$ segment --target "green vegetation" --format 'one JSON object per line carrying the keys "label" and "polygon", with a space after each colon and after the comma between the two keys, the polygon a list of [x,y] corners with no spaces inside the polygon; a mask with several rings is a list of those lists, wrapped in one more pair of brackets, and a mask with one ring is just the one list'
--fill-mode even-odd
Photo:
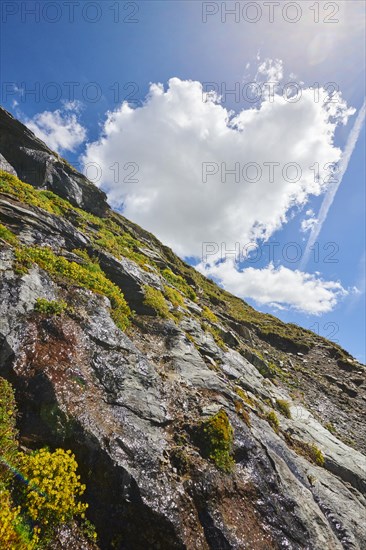
{"label": "green vegetation", "polygon": [[206,319],[212,323],[217,323],[218,321],[218,320],[217,316],[213,313],[211,309],[206,306],[203,306],[202,313],[202,317]]}
{"label": "green vegetation", "polygon": [[94,292],[104,295],[110,300],[112,309],[111,314],[117,326],[123,331],[129,324],[129,318],[131,312],[120,289],[106,277],[99,265],[90,261],[82,265],[68,260],[61,256],[57,256],[51,249],[44,247],[27,247],[23,246],[16,249],[16,255],[17,263],[28,269],[34,263],[52,275],[60,277],[78,286],[86,288]]}
{"label": "green vegetation", "polygon": [[265,416],[265,417],[267,421],[272,427],[277,434],[279,430],[279,421],[277,416],[275,412],[273,411],[269,411]]}
{"label": "green vegetation", "polygon": [[282,415],[289,419],[291,419],[290,405],[288,401],[280,399],[277,399],[276,402],[277,409],[281,412]]}
{"label": "green vegetation", "polygon": [[297,453],[302,456],[303,456],[311,462],[320,466],[323,467],[325,463],[325,458],[321,450],[313,443],[308,443],[304,441],[298,440],[294,438],[286,431],[284,434],[287,444]]}
{"label": "green vegetation", "polygon": [[[31,550],[45,547],[55,533],[55,528],[76,518],[83,521],[88,504],[79,502],[79,497],[84,493],[85,488],[76,472],[78,465],[72,452],[58,449],[54,453],[44,448],[29,454],[18,451],[17,432],[15,428],[16,410],[14,392],[10,384],[0,377],[0,528],[0,548],[13,548],[17,550]],[[87,528],[93,539],[96,538],[95,530]]]}
{"label": "green vegetation", "polygon": [[53,453],[44,448],[29,454],[20,453],[20,470],[28,482],[22,496],[24,505],[31,519],[38,524],[42,526],[41,530],[46,533],[50,525],[53,526],[70,521],[74,517],[79,516],[83,519],[88,505],[82,503],[77,499],[85,492],[85,485],[80,484],[80,476],[76,474],[78,465],[73,454],[68,450],[58,449]]}
{"label": "green vegetation", "polygon": [[236,394],[247,404],[253,407],[255,406],[255,404],[253,400],[247,393],[247,392],[240,387],[239,386],[235,386],[234,391],[235,389]]}
{"label": "green vegetation", "polygon": [[[317,340],[322,342],[332,357],[345,364],[350,356],[338,345],[294,324],[286,324],[272,315],[260,313],[243,301],[218,286],[180,259],[168,248],[162,245],[155,237],[116,213],[110,211],[106,218],[100,218],[73,206],[66,200],[59,197],[52,192],[38,190],[3,171],[0,171],[0,192],[7,194],[31,206],[41,208],[54,215],[65,217],[84,232],[96,247],[108,251],[119,258],[124,257],[131,259],[144,269],[159,268],[141,251],[143,244],[139,238],[148,239],[160,253],[164,261],[172,267],[164,269],[161,273],[168,283],[185,296],[195,301],[197,300],[196,290],[200,298],[215,305],[215,312],[230,315],[234,321],[250,328],[262,339],[279,349],[306,352],[312,348]],[[268,363],[267,369],[263,369],[263,375],[272,378],[279,377],[283,379],[287,376],[273,363]],[[3,226],[0,229],[0,237],[16,247],[16,237]],[[211,323],[216,323],[217,316],[205,303],[202,316]],[[17,269],[18,273],[24,273],[24,267],[18,264]],[[218,340],[221,346],[223,341]]]}
{"label": "green vegetation", "polygon": [[157,314],[159,316],[163,318],[172,318],[166,301],[161,291],[152,287],[146,285],[144,288],[145,297],[144,300],[144,304],[151,307]]}
{"label": "green vegetation", "polygon": [[185,308],[185,306],[184,299],[180,292],[179,292],[175,289],[168,286],[164,286],[164,294],[169,301],[171,302],[174,307],[180,307],[178,306]]}
{"label": "green vegetation", "polygon": [[122,256],[129,258],[144,267],[147,261],[147,257],[137,251],[138,247],[143,245],[142,243],[127,233],[123,231],[121,227],[110,218],[100,218],[72,205],[66,200],[61,198],[52,192],[39,190],[21,181],[14,176],[3,171],[0,171],[0,192],[8,194],[30,206],[41,208],[51,214],[68,218],[72,218],[73,222],[87,232],[94,244],[120,258]]}
{"label": "green vegetation", "polygon": [[0,377],[0,458],[0,489],[3,489],[3,483],[9,480],[9,471],[6,466],[8,463],[13,464],[15,461],[17,454],[17,444],[16,440],[17,436],[16,423],[16,407],[14,393],[10,384],[4,379]]}
{"label": "green vegetation", "polygon": [[213,336],[214,340],[219,347],[224,351],[226,351],[227,347],[223,340],[221,336],[220,331],[217,327],[214,327],[209,324],[204,322],[205,323],[201,323],[201,325],[202,329],[206,332],[208,332]]}
{"label": "green vegetation", "polygon": [[[117,258],[125,257],[132,260],[142,267],[145,267],[147,263],[153,264],[153,262],[137,250],[143,244],[129,234],[125,232],[121,234],[118,225],[110,221],[109,224],[110,229],[105,228],[99,230],[96,237],[94,237],[93,242],[100,248],[109,252]],[[113,232],[109,229],[115,230]]]}
{"label": "green vegetation", "polygon": [[193,289],[186,281],[182,276],[174,274],[170,269],[163,269],[162,274],[165,279],[169,283],[182,293],[192,301],[196,301],[197,299],[196,293]]}
{"label": "green vegetation", "polygon": [[7,242],[11,245],[15,246],[18,244],[18,240],[16,236],[7,228],[4,225],[0,224],[0,239],[1,239]]}
{"label": "green vegetation", "polygon": [[231,455],[233,442],[233,431],[227,414],[222,408],[219,412],[201,425],[201,442],[204,455],[212,460],[218,468],[226,472],[231,472],[235,464]]}
{"label": "green vegetation", "polygon": [[37,298],[35,306],[35,311],[46,314],[51,315],[59,315],[64,312],[67,308],[66,302],[62,301],[49,301],[43,298]]}

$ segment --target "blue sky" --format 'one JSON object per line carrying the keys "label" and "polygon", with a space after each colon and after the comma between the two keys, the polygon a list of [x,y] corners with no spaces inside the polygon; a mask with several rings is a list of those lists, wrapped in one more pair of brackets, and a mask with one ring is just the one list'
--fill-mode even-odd
{"label": "blue sky", "polygon": [[[258,308],[333,338],[360,359],[365,360],[364,268],[365,260],[365,130],[361,129],[347,169],[320,232],[318,262],[312,253],[306,266],[285,257],[294,251],[287,243],[296,242],[303,252],[310,233],[301,230],[301,223],[317,217],[327,187],[314,197],[309,179],[305,198],[296,194],[293,206],[283,206],[290,193],[276,180],[272,189],[262,182],[248,190],[234,185],[228,177],[225,189],[215,181],[205,195],[196,171],[199,162],[240,163],[282,160],[287,163],[303,157],[310,166],[320,159],[336,158],[336,146],[343,150],[364,99],[364,2],[297,2],[289,12],[274,6],[273,21],[264,2],[242,3],[235,16],[224,12],[235,7],[235,2],[107,2],[75,2],[73,23],[65,3],[36,2],[3,2],[1,8],[1,104],[36,130],[73,163],[97,158],[106,168],[99,183],[110,193],[111,204],[124,206],[127,215],[156,234],[195,264],[201,263],[197,250],[202,242],[225,241],[229,250],[235,242],[256,241],[262,253],[260,260],[240,258],[240,262],[222,269],[222,262],[200,268]],[[263,106],[246,101],[243,94],[249,82],[263,83],[274,80],[279,94],[287,82],[295,82],[303,93],[301,111],[289,105],[270,112],[269,98],[262,95]],[[312,111],[311,100],[304,98],[309,87],[326,91],[339,90],[348,107],[356,109],[345,124],[330,130],[331,121],[318,122],[322,111]],[[139,189],[119,181],[115,187],[106,173],[113,160],[122,163],[139,161]],[[197,90],[185,81],[211,82],[223,97],[216,111],[197,105]],[[242,113],[244,139],[235,129],[222,128],[225,111],[229,118]],[[256,232],[257,223],[245,223],[257,209],[262,231],[267,231],[265,242]],[[163,83],[164,92],[154,91],[152,99],[145,101],[151,83]],[[121,103],[128,97],[133,113],[121,112]],[[258,124],[248,120],[248,111],[259,110]],[[223,93],[238,86],[240,97]],[[104,126],[107,111],[112,112],[109,126]],[[28,12],[38,5],[39,17]],[[186,187],[187,205],[182,198],[182,187]],[[269,244],[275,252],[273,259],[268,256]],[[70,95],[70,82],[74,83],[75,95]],[[326,143],[325,132],[331,132],[330,143]],[[174,213],[182,203],[181,215]],[[103,131],[106,139],[98,142]],[[168,85],[170,78],[180,79]]]}

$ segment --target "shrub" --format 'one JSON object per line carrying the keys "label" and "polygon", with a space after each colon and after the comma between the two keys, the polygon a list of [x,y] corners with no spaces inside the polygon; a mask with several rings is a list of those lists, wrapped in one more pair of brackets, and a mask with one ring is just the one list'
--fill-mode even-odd
{"label": "shrub", "polygon": [[146,285],[144,288],[145,297],[144,299],[144,303],[152,308],[160,317],[167,318],[171,317],[167,303],[162,293],[158,290],[152,287]]}
{"label": "shrub", "polygon": [[38,535],[39,531],[36,527],[32,533],[23,521],[20,514],[21,510],[20,506],[15,506],[13,505],[10,492],[6,490],[0,490],[0,548],[6,549],[27,550],[32,550],[36,547],[39,540]]}
{"label": "shrub", "polygon": [[49,301],[43,298],[37,298],[35,306],[35,311],[46,314],[53,315],[59,315],[66,310],[67,306],[66,302],[62,301]]}
{"label": "shrub", "polygon": [[24,454],[20,455],[21,472],[27,480],[27,485],[24,491],[23,504],[30,518],[40,526],[42,531],[47,532],[56,526],[69,521],[76,516],[84,517],[88,505],[77,500],[85,492],[85,485],[80,484],[80,476],[76,472],[78,465],[72,452],[59,449],[52,453],[46,449],[41,449],[29,455]]}
{"label": "shrub", "polygon": [[265,417],[268,422],[272,427],[276,433],[278,432],[279,428],[279,421],[277,416],[275,412],[273,411],[271,411],[267,413]]}
{"label": "shrub", "polygon": [[276,403],[278,409],[286,418],[291,419],[291,415],[289,402],[285,400],[279,399],[278,400],[277,398]]}
{"label": "shrub", "polygon": [[43,191],[37,190],[32,186],[21,181],[16,177],[3,171],[0,171],[0,192],[9,194],[16,197],[18,200],[31,206],[38,207],[50,213],[58,215],[63,215],[68,210],[72,208],[69,202],[59,197],[50,191]]}
{"label": "shrub", "polygon": [[[125,233],[119,234],[119,228],[114,223],[112,228],[116,231],[113,232],[103,227],[99,230],[98,235],[94,242],[101,248],[108,251],[116,257],[118,258],[125,257],[130,259],[143,267],[147,263],[148,258],[138,251],[138,247],[143,246],[140,242],[129,234]],[[153,263],[150,259],[148,263],[152,264]]]}
{"label": "shrub", "polygon": [[185,307],[184,299],[180,292],[179,292],[175,289],[168,286],[164,286],[164,293],[167,299],[171,302],[174,307]]}
{"label": "shrub", "polygon": [[202,424],[201,428],[202,442],[202,447],[204,455],[212,460],[219,469],[228,472],[232,471],[234,465],[234,461],[231,455],[233,440],[233,431],[227,414],[222,408],[218,413]]}
{"label": "shrub", "polygon": [[0,451],[1,455],[0,466],[0,486],[6,482],[11,474],[7,465],[15,463],[17,452],[17,446],[16,415],[16,409],[14,393],[12,386],[4,379],[0,377]]}
{"label": "shrub", "polygon": [[218,320],[217,316],[213,313],[211,309],[206,306],[204,306],[202,310],[202,316],[209,321],[213,323],[217,323],[218,321]]}
{"label": "shrub", "polygon": [[66,279],[77,285],[106,296],[110,300],[112,309],[111,314],[117,326],[123,331],[129,324],[128,318],[131,314],[130,309],[125,300],[122,292],[117,286],[106,277],[99,265],[90,261],[82,265],[57,255],[50,249],[44,247],[21,247],[16,250],[16,254],[17,262],[28,268],[34,263],[49,273]]}
{"label": "shrub", "polygon": [[15,234],[2,224],[0,224],[0,239],[2,239],[7,242],[11,245],[15,246],[18,244],[18,240]]}
{"label": "shrub", "polygon": [[162,274],[168,283],[169,283],[184,294],[187,297],[193,301],[197,301],[197,297],[195,292],[182,276],[174,274],[170,269],[163,269]]}

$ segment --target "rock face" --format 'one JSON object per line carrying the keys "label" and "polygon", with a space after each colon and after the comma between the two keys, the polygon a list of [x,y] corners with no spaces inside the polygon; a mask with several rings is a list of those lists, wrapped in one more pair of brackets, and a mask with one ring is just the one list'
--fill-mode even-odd
{"label": "rock face", "polygon": [[[105,205],[104,196],[81,176],[69,168],[8,113],[1,111],[0,152],[6,160],[2,167],[37,188],[48,188],[78,206],[105,217],[100,220],[84,217],[70,206],[63,215],[40,207],[18,194],[2,190],[0,173],[0,220],[16,237],[0,239],[0,375],[8,379],[16,389],[21,443],[31,449],[43,445],[68,447],[75,453],[87,491],[90,519],[97,527],[100,548],[129,550],[224,549],[363,550],[366,546],[366,450],[363,418],[366,396],[365,369],[342,349],[312,333],[260,314],[200,276],[148,233],[104,207],[98,213],[91,203]],[[117,327],[113,318],[113,305],[101,289],[97,293],[37,262],[20,267],[19,250],[47,247],[55,254],[80,267],[88,256],[109,281],[113,282],[135,312],[125,332]],[[234,432],[230,446],[231,468],[224,470],[205,451],[201,428],[223,410]],[[61,315],[36,312],[38,298],[67,303],[67,307]],[[79,544],[66,531],[60,534],[57,548],[74,548]],[[150,287],[163,299],[166,310],[145,298]],[[40,180],[29,175],[29,168],[46,167]],[[115,237],[103,233],[104,222]]]}
{"label": "rock face", "polygon": [[59,156],[53,152],[24,125],[12,117],[10,113],[0,107],[0,166],[5,166],[1,169],[10,170],[2,163],[6,162],[12,168],[11,173],[15,172],[21,180],[41,189],[49,189],[62,197],[66,198],[74,205],[100,216],[104,215],[108,208],[105,194],[88,181],[86,177],[76,171]]}

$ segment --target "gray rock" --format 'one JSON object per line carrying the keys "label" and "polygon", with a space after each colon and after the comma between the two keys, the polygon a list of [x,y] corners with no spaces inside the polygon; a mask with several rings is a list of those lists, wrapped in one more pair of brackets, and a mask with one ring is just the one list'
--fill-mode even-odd
{"label": "gray rock", "polygon": [[15,176],[17,176],[17,174],[15,170],[7,161],[1,153],[0,154],[0,170],[6,171],[7,172]]}

